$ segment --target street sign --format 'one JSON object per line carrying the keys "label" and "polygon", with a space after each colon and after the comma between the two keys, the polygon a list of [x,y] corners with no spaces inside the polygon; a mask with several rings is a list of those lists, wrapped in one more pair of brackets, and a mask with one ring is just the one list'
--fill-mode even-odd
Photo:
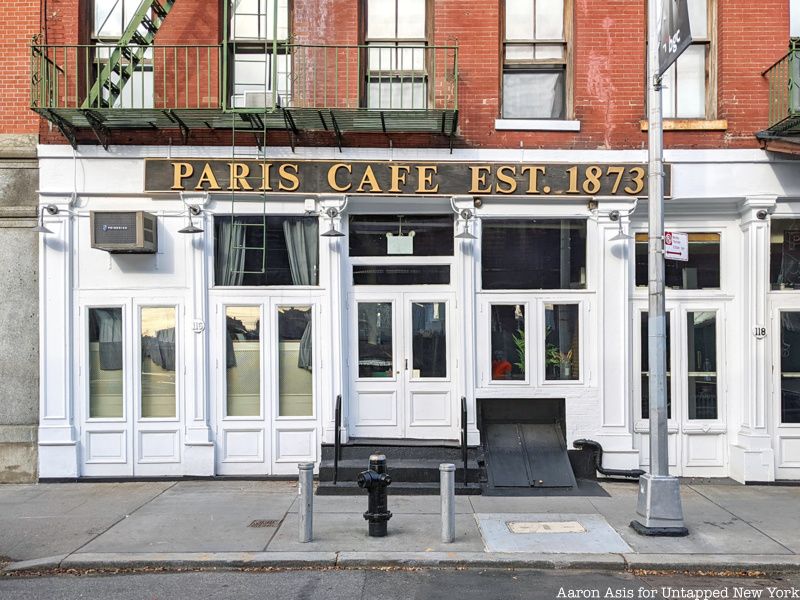
{"label": "street sign", "polygon": [[667,231],[664,236],[664,251],[666,259],[681,261],[689,261],[688,244],[688,233],[671,232]]}

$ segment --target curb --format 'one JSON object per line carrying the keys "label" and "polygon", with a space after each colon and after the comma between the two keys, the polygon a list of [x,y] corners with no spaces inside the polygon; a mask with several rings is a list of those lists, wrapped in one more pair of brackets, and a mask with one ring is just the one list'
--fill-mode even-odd
{"label": "curb", "polygon": [[349,568],[386,566],[425,567],[511,568],[546,569],[586,569],[623,571],[627,567],[624,558],[617,554],[571,554],[452,552],[340,552],[337,567]]}
{"label": "curb", "polygon": [[681,571],[761,571],[769,573],[787,573],[800,572],[800,555],[742,555],[720,554],[623,554],[628,570]]}

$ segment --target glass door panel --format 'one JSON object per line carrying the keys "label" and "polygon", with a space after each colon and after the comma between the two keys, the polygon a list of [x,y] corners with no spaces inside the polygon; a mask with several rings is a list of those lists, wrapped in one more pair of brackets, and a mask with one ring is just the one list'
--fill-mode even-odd
{"label": "glass door panel", "polygon": [[780,343],[780,423],[785,424],[800,424],[800,312],[780,312],[780,324],[781,330]]}
{"label": "glass door panel", "polygon": [[411,309],[412,320],[411,325],[412,372],[411,376],[416,379],[425,378],[446,378],[448,369],[447,351],[446,302],[413,302]]}
{"label": "glass door panel", "polygon": [[251,417],[260,416],[261,412],[260,392],[261,380],[260,306],[227,306],[226,311],[226,390],[226,414],[230,417]]}
{"label": "glass door panel", "polygon": [[711,311],[687,312],[688,403],[688,420],[710,420],[717,419],[718,415],[717,382],[717,321],[716,312]]}
{"label": "glass door panel", "polygon": [[393,317],[392,304],[387,302],[359,302],[358,307],[358,378],[381,378],[392,377],[394,368],[393,323]]}

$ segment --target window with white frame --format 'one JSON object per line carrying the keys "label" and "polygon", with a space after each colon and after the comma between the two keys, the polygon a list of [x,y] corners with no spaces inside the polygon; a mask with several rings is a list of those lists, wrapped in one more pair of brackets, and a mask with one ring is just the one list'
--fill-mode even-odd
{"label": "window with white frame", "polygon": [[800,0],[790,0],[790,36],[793,38],[800,38]]}
{"label": "window with white frame", "polygon": [[365,43],[367,47],[366,84],[366,106],[370,108],[395,109],[423,109],[428,107],[428,91],[426,67],[428,49],[427,34],[428,0],[365,0]]}
{"label": "window with white frame", "polygon": [[665,73],[662,80],[663,86],[662,98],[664,118],[711,119],[715,117],[715,48],[715,6],[716,0],[687,0],[692,43]]}
{"label": "window with white frame", "polygon": [[288,0],[231,0],[229,29],[230,33],[232,79],[231,83],[232,105],[239,108],[258,108],[272,106],[274,101],[285,107],[290,104],[291,79],[291,58],[289,53],[290,17]]}
{"label": "window with white frame", "polygon": [[571,0],[505,0],[504,7],[502,118],[511,119],[567,119],[570,68],[569,59]]}
{"label": "window with white frame", "polygon": [[525,379],[527,370],[526,357],[526,306],[522,304],[491,304],[490,309],[491,378],[492,381],[519,381]]}

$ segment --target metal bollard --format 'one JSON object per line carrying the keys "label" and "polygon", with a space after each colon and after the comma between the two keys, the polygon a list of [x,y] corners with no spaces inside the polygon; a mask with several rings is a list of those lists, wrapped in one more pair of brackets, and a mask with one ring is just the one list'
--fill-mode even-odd
{"label": "metal bollard", "polygon": [[441,507],[441,541],[445,543],[452,543],[455,539],[455,464],[440,464],[440,485]]}
{"label": "metal bollard", "polygon": [[299,542],[304,543],[311,542],[313,538],[313,475],[314,463],[298,463],[299,475],[298,487],[299,503],[298,519],[299,529]]}

